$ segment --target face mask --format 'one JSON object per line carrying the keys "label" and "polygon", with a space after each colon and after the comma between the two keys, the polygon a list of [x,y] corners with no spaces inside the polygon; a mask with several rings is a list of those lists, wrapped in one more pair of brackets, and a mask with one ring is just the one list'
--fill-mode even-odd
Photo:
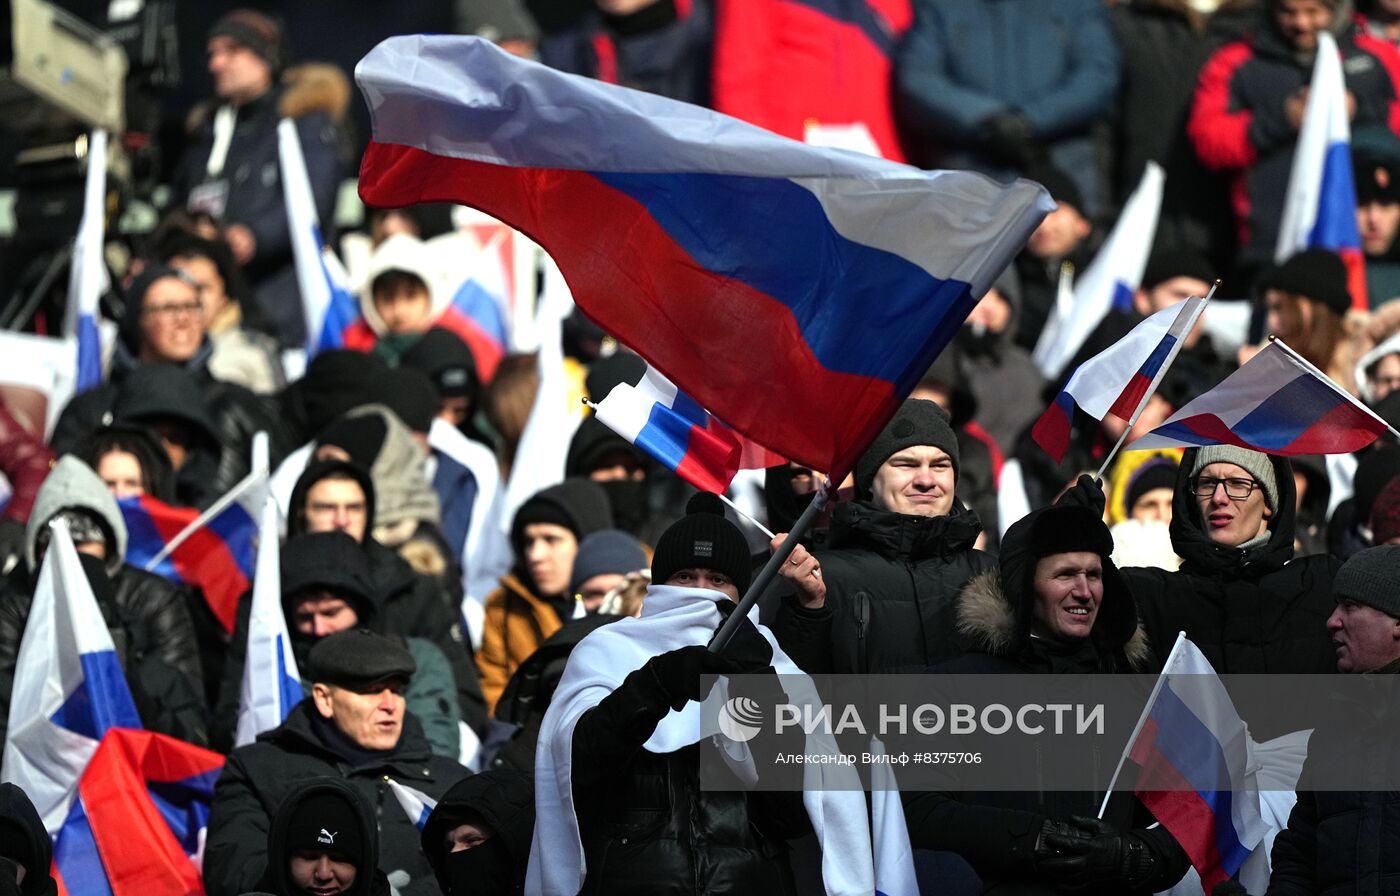
{"label": "face mask", "polygon": [[649,513],[647,480],[611,480],[599,483],[608,497],[612,510],[614,521],[618,528],[630,531],[638,529],[648,518]]}
{"label": "face mask", "polygon": [[508,896],[515,892],[514,877],[509,855],[501,839],[498,835],[472,849],[449,853],[444,860],[444,875],[448,896]]}

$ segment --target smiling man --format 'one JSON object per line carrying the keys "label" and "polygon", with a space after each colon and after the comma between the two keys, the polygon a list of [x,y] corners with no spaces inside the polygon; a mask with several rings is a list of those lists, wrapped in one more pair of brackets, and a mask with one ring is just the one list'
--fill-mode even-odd
{"label": "smiling man", "polygon": [[[404,694],[417,667],[410,653],[397,642],[357,628],[325,637],[311,650],[305,672],[312,682],[311,695],[294,707],[283,724],[232,752],[215,788],[204,865],[204,882],[209,896],[236,896],[255,887],[267,863],[267,833],[271,824],[270,807],[277,807],[300,783],[314,776],[340,777],[353,786],[370,806],[398,808],[386,778],[405,783],[435,799],[468,773],[457,762],[432,755],[417,718],[406,711]],[[417,828],[404,812],[378,812],[379,869],[399,883],[398,891],[405,894],[436,894],[438,888],[419,846]],[[330,870],[322,866],[321,878]]]}
{"label": "smiling man", "polygon": [[772,628],[787,653],[807,672],[863,673],[901,667],[933,665],[960,654],[952,619],[953,599],[971,577],[993,566],[990,556],[972,548],[982,528],[975,514],[963,507],[956,497],[959,465],[958,441],[944,413],[930,400],[907,400],[862,456],[854,469],[858,500],[838,506],[833,515],[829,548],[813,555],[799,545],[781,572],[795,590],[780,606]]}

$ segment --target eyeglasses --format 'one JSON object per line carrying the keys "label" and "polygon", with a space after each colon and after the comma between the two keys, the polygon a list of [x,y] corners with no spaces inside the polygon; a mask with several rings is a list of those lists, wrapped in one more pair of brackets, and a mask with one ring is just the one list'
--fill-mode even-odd
{"label": "eyeglasses", "polygon": [[1215,494],[1217,487],[1224,485],[1227,496],[1234,500],[1242,500],[1247,499],[1255,488],[1259,485],[1257,481],[1247,478],[1235,478],[1221,479],[1205,477],[1198,477],[1193,487],[1194,494],[1198,497],[1210,497]]}
{"label": "eyeglasses", "polygon": [[149,306],[142,309],[142,313],[149,316],[169,319],[184,315],[194,315],[202,313],[202,305],[197,301],[192,302],[176,303]]}

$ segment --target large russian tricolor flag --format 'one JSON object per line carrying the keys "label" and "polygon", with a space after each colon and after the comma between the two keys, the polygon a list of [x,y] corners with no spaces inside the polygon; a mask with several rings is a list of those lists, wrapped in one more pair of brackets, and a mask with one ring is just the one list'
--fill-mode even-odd
{"label": "large russian tricolor flag", "polygon": [[1133,296],[1140,284],[1151,252],[1161,208],[1165,177],[1164,170],[1156,162],[1148,162],[1140,183],[1128,199],[1112,231],[1095,257],[1074,284],[1072,301],[1068,304],[1057,302],[1035,347],[1034,360],[1044,375],[1053,379],[1059,376],[1111,309],[1131,310]]}
{"label": "large russian tricolor flag", "polygon": [[1142,320],[1131,332],[1107,349],[1081,365],[1032,428],[1032,438],[1058,463],[1062,461],[1069,447],[1075,405],[1098,420],[1111,413],[1125,421],[1131,421],[1143,400],[1158,384],[1203,310],[1205,302],[1201,297],[1191,297]]}
{"label": "large russian tricolor flag", "polygon": [[701,490],[722,495],[740,468],[741,446],[733,434],[720,427],[708,413],[656,370],[649,366],[637,385],[622,383],[616,386],[594,408],[599,421],[659,461],[683,479]]}
{"label": "large russian tricolor flag", "polygon": [[1218,677],[1198,648],[1183,637],[1178,638],[1127,754],[1141,770],[1134,793],[1186,851],[1208,894],[1217,883],[1236,874],[1247,857],[1262,842],[1266,827],[1260,816],[1258,792],[1249,777],[1250,735]]}
{"label": "large russian tricolor flag", "polygon": [[108,136],[105,130],[97,129],[89,136],[83,212],[71,262],[65,323],[65,337],[76,340],[77,352],[76,391],[81,392],[100,384],[103,378],[101,348],[97,323],[100,297],[109,282],[103,256]]}
{"label": "large russian tricolor flag", "polygon": [[348,285],[348,276],[339,260],[324,242],[302,150],[294,121],[284,119],[278,123],[279,160],[298,287],[301,295],[307,330],[306,359],[308,363],[318,352],[344,347],[344,332],[359,318],[359,307]]}
{"label": "large russian tricolor flag", "polygon": [[253,578],[257,532],[257,506],[267,488],[266,470],[250,474],[206,511],[169,505],[149,495],[122,499],[117,502],[129,532],[126,562],[174,581],[201,589],[209,606],[228,633],[233,631],[238,599],[250,589]]}
{"label": "large russian tricolor flag", "polygon": [[357,65],[356,78],[372,112],[373,138],[362,162],[360,192],[366,203],[389,208],[425,201],[449,201],[478,207],[530,236],[555,258],[583,311],[729,425],[775,451],[840,478],[955,333],[965,316],[1052,206],[1043,188],[1023,180],[1006,186],[969,172],[928,172],[855,154],[806,146],[699,107],[563,73],[511,56],[478,37],[403,36],[383,41]]}
{"label": "large russian tricolor flag", "polygon": [[1323,248],[1336,252],[1346,264],[1353,309],[1368,309],[1363,253],[1356,218],[1356,198],[1350,152],[1350,128],[1341,55],[1333,36],[1324,29],[1318,33],[1318,44],[1306,108],[1296,145],[1274,260],[1279,263],[1305,248]]}
{"label": "large russian tricolor flag", "polygon": [[1234,445],[1276,455],[1347,454],[1367,446],[1388,429],[1387,424],[1316,369],[1275,340],[1215,387],[1191,401],[1157,428],[1127,446],[1132,449],[1193,447],[1216,444]]}

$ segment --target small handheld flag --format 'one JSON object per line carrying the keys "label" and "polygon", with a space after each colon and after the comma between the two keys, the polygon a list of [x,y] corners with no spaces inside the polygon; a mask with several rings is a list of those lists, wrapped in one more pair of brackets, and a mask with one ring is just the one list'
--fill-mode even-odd
{"label": "small handheld flag", "polygon": [[240,700],[235,732],[235,746],[252,743],[259,734],[280,725],[294,706],[303,699],[298,667],[292,649],[281,598],[278,528],[280,518],[276,498],[267,495],[260,517],[256,572],[248,626],[247,650],[240,690]]}
{"label": "small handheld flag", "polygon": [[1348,454],[1370,444],[1388,429],[1389,425],[1277,339],[1272,342],[1215,387],[1185,405],[1160,426],[1131,444],[1132,449],[1193,447],[1216,444],[1232,445],[1275,455]]}
{"label": "small handheld flag", "polygon": [[100,296],[108,284],[108,275],[103,257],[108,133],[100,129],[93,132],[88,139],[88,153],[83,212],[71,264],[65,330],[66,337],[76,340],[77,350],[76,391],[81,392],[101,384],[103,377],[100,340],[97,323]]}
{"label": "small handheld flag", "polygon": [[418,830],[422,830],[436,805],[437,801],[414,788],[401,784],[386,775],[384,780],[410,820]]}

